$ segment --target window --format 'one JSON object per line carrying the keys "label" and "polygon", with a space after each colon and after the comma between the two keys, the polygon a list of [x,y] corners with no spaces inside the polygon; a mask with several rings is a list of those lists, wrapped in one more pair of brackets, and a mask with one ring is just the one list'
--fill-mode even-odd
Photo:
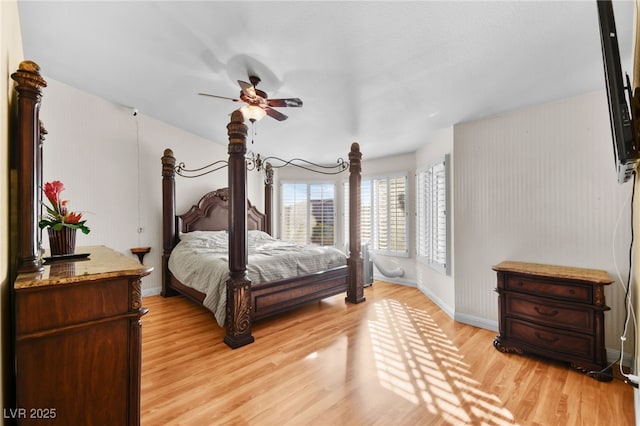
{"label": "window", "polygon": [[[371,249],[381,254],[400,255],[404,256],[408,254],[407,241],[407,217],[405,205],[405,201],[407,186],[407,175],[402,176],[380,177],[369,179],[363,179],[361,183],[361,238],[363,243],[369,243]],[[348,242],[349,216],[349,185],[346,181],[344,185],[345,225],[345,242]]]}
{"label": "window", "polygon": [[322,183],[283,183],[281,188],[282,222],[282,239],[289,241],[305,244],[334,245],[334,226],[335,218],[334,201],[335,185]]}
{"label": "window", "polygon": [[419,171],[417,175],[417,253],[418,259],[448,274],[449,255],[448,242],[448,210],[447,165],[448,155],[444,158]]}

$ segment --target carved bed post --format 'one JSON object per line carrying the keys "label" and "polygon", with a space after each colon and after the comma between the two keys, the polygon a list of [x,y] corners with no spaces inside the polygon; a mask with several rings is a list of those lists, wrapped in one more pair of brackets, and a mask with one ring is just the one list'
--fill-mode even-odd
{"label": "carved bed post", "polygon": [[39,73],[40,67],[33,61],[23,61],[16,72],[11,75],[12,79],[17,82],[16,89],[17,93],[18,113],[17,139],[15,148],[17,161],[17,224],[18,228],[17,251],[17,273],[43,271],[38,234],[38,218],[40,194],[39,181],[41,174],[41,169],[39,148],[40,142],[40,126],[39,117],[40,103],[42,96],[42,88],[48,85]]}
{"label": "carved bed post", "polygon": [[253,342],[254,338],[251,334],[251,283],[247,274],[248,253],[247,244],[247,207],[246,184],[246,166],[245,162],[247,130],[242,113],[237,110],[232,113],[230,122],[227,127],[229,139],[228,151],[229,155],[228,166],[228,182],[230,191],[229,200],[229,263],[230,277],[226,284],[226,292],[227,296],[225,324],[226,332],[224,340],[227,345],[234,349]]}
{"label": "carved bed post", "polygon": [[362,155],[359,149],[359,144],[354,142],[351,146],[351,150],[348,157],[350,162],[349,191],[349,257],[348,261],[349,269],[349,280],[346,301],[353,303],[360,303],[365,301],[364,292],[363,260],[361,254],[361,161]]}
{"label": "carved bed post", "polygon": [[165,149],[162,159],[162,177],[163,219],[163,235],[162,276],[162,290],[161,294],[165,297],[171,296],[178,293],[174,290],[169,288],[168,262],[171,252],[177,241],[177,227],[175,211],[175,166],[176,160],[171,149]]}
{"label": "carved bed post", "polygon": [[273,236],[272,230],[273,206],[272,200],[273,194],[273,183],[274,171],[270,163],[268,161],[265,165],[265,217],[266,215],[265,224],[265,232]]}

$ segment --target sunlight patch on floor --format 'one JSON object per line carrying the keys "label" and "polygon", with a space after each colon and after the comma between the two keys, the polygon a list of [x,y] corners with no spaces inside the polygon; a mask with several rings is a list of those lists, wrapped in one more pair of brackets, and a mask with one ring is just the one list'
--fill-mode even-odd
{"label": "sunlight patch on floor", "polygon": [[384,300],[375,304],[376,319],[368,321],[368,325],[378,380],[382,387],[416,405],[422,405],[430,412],[454,424],[467,424],[512,425],[514,420],[512,413],[505,409],[500,399],[479,389],[479,383],[472,378],[469,366],[448,337],[437,325],[429,315],[423,311],[409,307],[393,300]]}
{"label": "sunlight patch on floor", "polygon": [[311,353],[304,358],[307,360],[314,360],[318,358],[318,352],[316,351]]}

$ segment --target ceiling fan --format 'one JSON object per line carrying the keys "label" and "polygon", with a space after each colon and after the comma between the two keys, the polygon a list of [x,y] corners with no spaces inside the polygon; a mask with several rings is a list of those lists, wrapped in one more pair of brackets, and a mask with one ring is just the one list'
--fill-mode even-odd
{"label": "ceiling fan", "polygon": [[[242,101],[246,103],[248,107],[242,107],[243,113],[247,112],[249,116],[249,120],[253,122],[258,120],[266,114],[275,119],[281,121],[285,120],[289,117],[272,108],[275,107],[302,107],[303,103],[301,99],[297,98],[269,99],[265,92],[256,88],[261,79],[256,76],[249,76],[250,83],[238,79],[241,90],[239,98],[234,98],[204,93],[198,93],[199,95],[223,99],[227,99],[236,102]],[[258,113],[252,116],[251,113]]]}

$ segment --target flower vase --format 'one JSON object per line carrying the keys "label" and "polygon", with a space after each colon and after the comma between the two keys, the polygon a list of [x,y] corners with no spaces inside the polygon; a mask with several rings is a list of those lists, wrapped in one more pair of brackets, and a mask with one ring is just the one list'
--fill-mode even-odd
{"label": "flower vase", "polygon": [[50,250],[52,256],[65,255],[74,254],[75,250],[76,234],[76,229],[72,229],[64,226],[61,230],[53,230],[52,228],[48,228]]}

